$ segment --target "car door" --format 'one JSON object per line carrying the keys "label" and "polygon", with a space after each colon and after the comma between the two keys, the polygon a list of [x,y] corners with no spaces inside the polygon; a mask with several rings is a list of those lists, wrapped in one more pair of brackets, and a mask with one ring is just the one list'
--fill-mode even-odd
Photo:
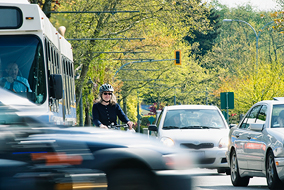
{"label": "car door", "polygon": [[250,123],[254,123],[256,119],[258,113],[261,107],[262,106],[258,105],[250,109],[249,113],[247,113],[244,119],[237,129],[233,131],[232,136],[232,137],[234,140],[234,145],[236,152],[239,168],[243,169],[247,169],[248,167],[248,153],[246,150],[246,143],[248,143],[249,139],[248,139],[250,131],[248,129]]}
{"label": "car door", "polygon": [[[248,141],[245,146],[245,152],[247,153],[248,163],[248,167],[249,169],[258,170],[262,170],[263,162],[264,164],[266,145],[263,136],[264,136],[262,131],[255,131],[248,128]],[[265,124],[267,116],[267,106],[263,104],[261,108],[254,123],[253,121],[252,123]]]}

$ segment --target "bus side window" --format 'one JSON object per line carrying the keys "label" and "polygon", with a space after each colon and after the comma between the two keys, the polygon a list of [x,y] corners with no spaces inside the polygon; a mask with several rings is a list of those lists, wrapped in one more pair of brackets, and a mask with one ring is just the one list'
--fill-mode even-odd
{"label": "bus side window", "polygon": [[2,62],[1,57],[0,55],[0,78],[4,77],[3,76],[3,73],[2,66],[3,68],[2,64],[1,60]]}

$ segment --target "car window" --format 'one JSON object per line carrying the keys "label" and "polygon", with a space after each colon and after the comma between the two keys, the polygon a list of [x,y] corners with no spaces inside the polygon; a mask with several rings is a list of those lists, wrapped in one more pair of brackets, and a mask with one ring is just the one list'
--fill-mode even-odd
{"label": "car window", "polygon": [[166,114],[166,116],[164,122],[163,128],[165,129],[169,129],[180,128],[181,126],[181,111],[179,110],[169,110]]}
{"label": "car window", "polygon": [[274,105],[272,111],[271,124],[271,128],[284,128],[284,105],[282,104],[278,104],[280,105]]}
{"label": "car window", "polygon": [[256,120],[256,123],[264,124],[266,120],[267,112],[267,106],[265,105],[264,104],[261,108]]}
{"label": "car window", "polygon": [[219,128],[226,128],[226,126],[220,112],[218,110],[214,109],[181,109],[179,110],[168,110],[166,114],[164,122],[163,129],[180,129],[178,128],[185,129],[198,129]]}
{"label": "car window", "polygon": [[255,106],[255,107],[251,109],[250,113],[246,115],[246,117],[243,121],[243,122],[240,126],[241,129],[246,129],[248,128],[250,123],[255,123],[258,113],[261,107],[261,105],[259,105]]}

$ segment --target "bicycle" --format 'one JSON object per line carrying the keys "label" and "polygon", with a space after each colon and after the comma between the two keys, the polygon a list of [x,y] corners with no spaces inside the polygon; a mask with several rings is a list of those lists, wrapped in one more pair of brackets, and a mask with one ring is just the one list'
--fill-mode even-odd
{"label": "bicycle", "polygon": [[121,127],[123,127],[123,131],[125,131],[135,133],[136,132],[133,128],[131,129],[130,130],[128,124],[116,125],[113,123],[110,124],[112,125],[106,126],[110,129],[118,130],[122,130]]}

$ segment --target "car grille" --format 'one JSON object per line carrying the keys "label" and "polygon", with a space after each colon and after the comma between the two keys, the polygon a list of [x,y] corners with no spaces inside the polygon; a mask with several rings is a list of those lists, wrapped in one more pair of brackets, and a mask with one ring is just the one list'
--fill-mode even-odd
{"label": "car grille", "polygon": [[187,143],[183,143],[181,144],[180,144],[182,148],[187,147],[185,148],[194,149],[201,149],[212,148],[214,147],[214,143],[203,143],[199,144]]}

